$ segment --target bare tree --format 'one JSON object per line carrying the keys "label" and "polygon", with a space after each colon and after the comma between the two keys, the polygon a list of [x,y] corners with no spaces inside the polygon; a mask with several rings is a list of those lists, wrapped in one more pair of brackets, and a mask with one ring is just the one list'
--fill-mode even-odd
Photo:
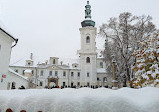
{"label": "bare tree", "polygon": [[114,54],[117,61],[117,72],[118,80],[123,80],[124,84],[124,86],[128,86],[126,84],[126,81],[130,81],[131,77],[130,78],[131,70],[131,65],[134,64],[135,60],[136,59],[132,57],[132,54],[134,51],[138,46],[138,41],[139,41],[148,35],[155,32],[156,30],[155,25],[151,22],[152,18],[153,17],[143,15],[141,16],[133,16],[131,13],[127,12],[123,12],[125,13],[121,13],[118,18],[110,18],[110,21],[109,19],[108,23],[103,24],[100,26],[99,35],[105,38],[106,38],[105,45],[104,56],[107,63],[107,68],[106,68],[109,73],[111,73],[111,55]]}

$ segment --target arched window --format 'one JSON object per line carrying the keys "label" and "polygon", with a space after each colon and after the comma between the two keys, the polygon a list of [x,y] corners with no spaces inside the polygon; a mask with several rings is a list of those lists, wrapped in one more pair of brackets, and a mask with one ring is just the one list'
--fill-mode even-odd
{"label": "arched window", "polygon": [[86,63],[90,63],[90,58],[88,56],[86,59]]}
{"label": "arched window", "polygon": [[14,82],[12,82],[11,89],[17,89],[15,87],[16,83]]}
{"label": "arched window", "polygon": [[90,37],[88,35],[86,38],[86,43],[90,43]]}
{"label": "arched window", "polygon": [[100,62],[100,68],[103,68],[103,62]]}
{"label": "arched window", "polygon": [[107,78],[105,76],[103,79],[103,82],[107,82]]}

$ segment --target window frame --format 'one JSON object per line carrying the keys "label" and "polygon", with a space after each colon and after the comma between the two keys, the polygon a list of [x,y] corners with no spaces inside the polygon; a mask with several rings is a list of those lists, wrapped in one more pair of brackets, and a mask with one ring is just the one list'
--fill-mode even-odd
{"label": "window frame", "polygon": [[50,71],[49,72],[49,76],[52,76],[52,73],[54,72]]}
{"label": "window frame", "polygon": [[100,68],[103,68],[103,62],[100,62]]}
{"label": "window frame", "polygon": [[90,77],[90,73],[88,71],[87,73],[87,77]]}
{"label": "window frame", "polygon": [[87,36],[86,39],[86,43],[89,44],[90,42],[90,36]]}
{"label": "window frame", "polygon": [[44,76],[44,71],[42,69],[40,72],[40,76]]}
{"label": "window frame", "polygon": [[86,57],[86,63],[90,63],[90,57]]}
{"label": "window frame", "polygon": [[71,77],[74,77],[74,72],[71,72]]}
{"label": "window frame", "polygon": [[66,71],[63,71],[63,77],[66,77]]}

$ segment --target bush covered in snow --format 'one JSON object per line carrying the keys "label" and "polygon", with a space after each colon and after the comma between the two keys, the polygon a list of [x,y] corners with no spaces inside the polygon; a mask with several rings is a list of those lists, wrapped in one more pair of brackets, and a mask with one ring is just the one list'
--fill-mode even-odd
{"label": "bush covered in snow", "polygon": [[133,69],[135,72],[135,81],[133,83],[135,87],[150,86],[157,86],[155,85],[159,84],[159,38],[158,34],[154,34],[156,35],[151,35],[146,37],[145,39],[138,43],[140,47],[138,48],[140,49],[135,50],[134,54],[133,54],[136,58],[136,63]]}

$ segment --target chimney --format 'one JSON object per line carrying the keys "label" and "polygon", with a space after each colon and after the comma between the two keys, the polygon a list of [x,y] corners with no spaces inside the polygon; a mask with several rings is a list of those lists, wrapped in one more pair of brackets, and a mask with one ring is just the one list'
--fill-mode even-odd
{"label": "chimney", "polygon": [[33,53],[30,54],[30,59],[33,60]]}
{"label": "chimney", "polygon": [[61,66],[63,65],[63,61],[60,62]]}
{"label": "chimney", "polygon": [[48,60],[46,60],[45,62],[46,66],[48,64]]}

